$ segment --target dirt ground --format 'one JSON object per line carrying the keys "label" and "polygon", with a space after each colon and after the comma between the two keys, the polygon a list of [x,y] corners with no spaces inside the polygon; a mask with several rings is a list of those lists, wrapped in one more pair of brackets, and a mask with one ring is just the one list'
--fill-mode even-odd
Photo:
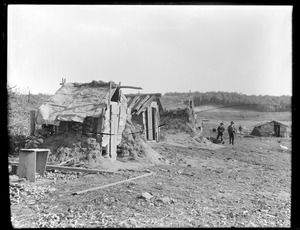
{"label": "dirt ground", "polygon": [[[126,162],[117,161],[104,163],[100,168],[117,172],[113,174],[92,174],[72,172],[65,173],[47,171],[44,178],[38,178],[35,183],[17,181],[18,177],[14,175],[10,176],[11,182],[11,223],[15,227],[186,227],[290,227],[291,189],[291,139],[283,138],[236,138],[236,145],[229,145],[226,138],[224,144],[213,144],[209,142],[200,143],[185,134],[170,134],[163,142],[150,142],[149,146],[162,156],[161,163],[152,164],[146,161],[135,160]],[[155,171],[154,175],[78,195],[71,195],[78,191],[123,180],[145,174]],[[286,146],[288,150],[281,149],[280,145]]]}

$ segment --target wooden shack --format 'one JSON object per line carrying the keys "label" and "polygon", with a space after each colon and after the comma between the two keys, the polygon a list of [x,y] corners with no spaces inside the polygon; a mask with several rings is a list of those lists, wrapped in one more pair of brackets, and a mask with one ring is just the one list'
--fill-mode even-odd
{"label": "wooden shack", "polygon": [[123,131],[125,127],[127,112],[127,100],[126,98],[120,89],[121,87],[113,82],[93,81],[90,83],[68,83],[63,85],[55,94],[39,107],[36,114],[36,124],[42,125],[42,127],[52,130],[54,133],[59,134],[67,132],[74,132],[91,137],[96,138],[102,148],[103,155],[108,155],[111,159],[115,160],[117,155],[117,146],[121,141]]}
{"label": "wooden shack", "polygon": [[128,103],[128,107],[132,116],[131,120],[134,123],[141,125],[145,135],[146,140],[153,140],[158,141],[159,133],[160,118],[160,114],[163,110],[160,99],[161,95],[160,93],[154,93],[152,94],[127,94],[125,95],[127,99]]}
{"label": "wooden shack", "polygon": [[278,137],[286,137],[287,135],[287,128],[288,126],[280,122],[276,121],[273,120],[273,121],[266,122],[255,125],[250,135],[267,137],[273,136]]}

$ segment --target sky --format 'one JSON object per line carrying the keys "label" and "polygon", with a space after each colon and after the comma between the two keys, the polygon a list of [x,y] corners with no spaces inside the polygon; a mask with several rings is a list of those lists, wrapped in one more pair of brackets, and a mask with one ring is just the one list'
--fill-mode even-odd
{"label": "sky", "polygon": [[66,82],[91,82],[92,80],[113,81],[122,85],[142,87],[142,90],[122,89],[126,93],[138,93],[195,92],[222,91],[243,93],[249,95],[292,95],[292,6],[267,6],[167,5],[24,5],[8,5],[7,53],[7,80],[8,84],[33,93],[53,94],[59,89],[62,78],[66,78]]}

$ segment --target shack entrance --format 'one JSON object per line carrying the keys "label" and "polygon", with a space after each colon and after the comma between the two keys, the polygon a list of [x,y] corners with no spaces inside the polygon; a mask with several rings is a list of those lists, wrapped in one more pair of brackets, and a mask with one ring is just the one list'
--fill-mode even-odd
{"label": "shack entrance", "polygon": [[128,101],[128,106],[131,110],[132,120],[133,123],[139,124],[144,132],[146,140],[153,141],[153,140],[158,141],[159,132],[160,118],[160,112],[162,112],[162,108],[160,100],[161,94],[155,93],[157,94],[129,94],[125,95]]}
{"label": "shack entrance", "polygon": [[280,137],[280,125],[278,124],[274,124],[274,132],[276,137]]}
{"label": "shack entrance", "polygon": [[157,140],[157,118],[157,109],[152,107],[148,107],[146,110],[145,116],[146,122],[146,128],[145,133],[146,131],[146,136],[147,140]]}

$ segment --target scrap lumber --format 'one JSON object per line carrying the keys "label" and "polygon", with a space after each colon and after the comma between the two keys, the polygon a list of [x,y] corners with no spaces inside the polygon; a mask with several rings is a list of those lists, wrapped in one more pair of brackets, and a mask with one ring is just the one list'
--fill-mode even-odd
{"label": "scrap lumber", "polygon": [[[89,169],[74,167],[69,167],[53,165],[46,165],[46,170],[50,170],[52,169],[56,170],[69,171],[73,171],[89,173],[105,173],[116,174],[120,174],[120,172],[116,172],[104,170],[93,169]],[[17,162],[9,162],[9,164],[18,166],[20,164]]]}
{"label": "scrap lumber", "polygon": [[142,175],[132,178],[116,182],[109,184],[104,185],[92,188],[80,191],[74,193],[71,195],[76,195],[96,190],[109,187],[115,185],[123,183],[130,182],[130,181],[146,177],[156,174],[154,172],[150,172],[152,173],[149,173]]}
{"label": "scrap lumber", "polygon": [[71,158],[67,160],[56,165],[57,166],[61,166],[66,164],[75,159],[73,158]]}

